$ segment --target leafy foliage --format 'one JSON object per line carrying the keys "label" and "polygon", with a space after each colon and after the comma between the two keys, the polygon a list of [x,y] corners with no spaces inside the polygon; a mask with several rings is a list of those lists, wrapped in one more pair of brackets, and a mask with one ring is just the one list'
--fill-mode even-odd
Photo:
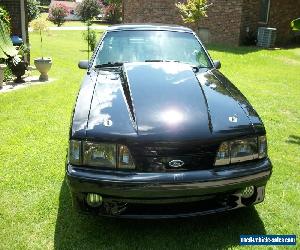
{"label": "leafy foliage", "polygon": [[102,3],[100,0],[84,0],[77,6],[76,10],[77,14],[82,17],[82,21],[87,22],[92,20],[96,17],[101,13]]}
{"label": "leafy foliage", "polygon": [[45,6],[49,6],[51,2],[51,0],[40,0],[40,5]]}
{"label": "leafy foliage", "polygon": [[39,2],[36,0],[27,0],[27,5],[28,21],[30,22],[35,19],[40,15],[40,11],[39,8],[40,2]]}
{"label": "leafy foliage", "polygon": [[95,30],[88,30],[83,33],[83,36],[84,40],[88,42],[88,45],[91,51],[94,51],[95,48],[97,43],[97,35]]}
{"label": "leafy foliage", "polygon": [[65,22],[65,17],[68,16],[69,12],[68,8],[63,4],[58,3],[51,6],[49,12],[49,20],[55,24],[59,27]]}
{"label": "leafy foliage", "polygon": [[0,18],[0,59],[8,59],[12,58],[15,63],[19,62],[18,61],[18,56],[17,58],[18,52],[14,47],[10,38],[9,32],[6,25],[4,23]]}
{"label": "leafy foliage", "polygon": [[16,50],[11,41],[7,27],[1,19],[0,20],[0,60],[5,62],[9,67],[10,70],[6,70],[5,73],[5,80],[8,80],[9,76],[11,76],[11,72],[15,73],[14,69],[18,69],[20,65],[24,65],[23,69],[25,73],[25,65],[24,61],[21,60],[23,55],[19,54],[20,51]]}
{"label": "leafy foliage", "polygon": [[40,12],[43,13],[49,13],[49,11],[50,7],[48,6],[39,6]]}
{"label": "leafy foliage", "polygon": [[93,51],[96,45],[96,34],[94,31],[90,30],[90,26],[92,25],[92,20],[100,14],[103,6],[101,0],[84,0],[77,6],[76,11],[79,16],[81,16],[82,21],[86,23],[87,29],[87,30],[84,34],[84,38],[88,43],[88,59],[89,57],[90,48]]}
{"label": "leafy foliage", "polygon": [[48,24],[46,19],[42,17],[40,17],[32,21],[30,25],[33,30],[34,31],[39,32],[43,32],[48,30]]}
{"label": "leafy foliage", "polygon": [[116,23],[120,22],[122,15],[122,0],[105,0],[107,1],[103,1],[103,11],[106,18],[110,23]]}
{"label": "leafy foliage", "polygon": [[32,21],[30,25],[33,30],[34,31],[39,33],[40,37],[40,46],[42,58],[43,58],[43,32],[49,31],[48,30],[48,23],[46,19],[42,17],[40,17]]}
{"label": "leafy foliage", "polygon": [[291,22],[291,27],[293,31],[300,31],[300,18],[296,19]]}
{"label": "leafy foliage", "polygon": [[1,19],[8,29],[10,26],[10,17],[8,11],[2,7],[0,7],[0,21]]}
{"label": "leafy foliage", "polygon": [[7,66],[4,70],[4,82],[8,81],[13,79],[13,75],[12,70],[8,67]]}
{"label": "leafy foliage", "polygon": [[206,11],[209,6],[207,3],[207,0],[188,0],[184,3],[177,3],[176,6],[179,10],[183,21],[186,23],[197,23],[202,17],[206,17]]}

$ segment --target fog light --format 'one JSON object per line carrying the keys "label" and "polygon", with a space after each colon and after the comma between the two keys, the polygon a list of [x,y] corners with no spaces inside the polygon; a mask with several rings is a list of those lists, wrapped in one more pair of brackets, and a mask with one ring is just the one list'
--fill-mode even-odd
{"label": "fog light", "polygon": [[242,190],[241,194],[242,198],[248,199],[248,198],[252,197],[255,191],[255,187],[254,186],[251,186],[247,187],[243,190]]}
{"label": "fog light", "polygon": [[97,194],[89,193],[88,193],[86,197],[87,204],[92,207],[98,207],[102,205],[102,196]]}

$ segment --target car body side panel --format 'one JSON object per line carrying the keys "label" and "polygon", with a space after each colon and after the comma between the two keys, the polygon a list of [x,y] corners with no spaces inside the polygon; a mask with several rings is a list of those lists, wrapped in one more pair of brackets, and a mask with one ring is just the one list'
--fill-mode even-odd
{"label": "car body side panel", "polygon": [[234,84],[232,84],[230,80],[224,76],[221,72],[217,70],[213,70],[212,72],[218,79],[227,89],[230,93],[231,95],[240,105],[249,118],[253,127],[254,128],[256,133],[261,134],[265,134],[265,129],[262,121],[258,114],[253,107],[246,98],[238,89]]}
{"label": "car body side panel", "polygon": [[226,137],[227,134],[230,134],[230,136],[239,137],[253,134],[254,132],[252,125],[247,115],[244,111],[239,104],[238,100],[229,92],[225,85],[214,76],[210,71],[205,72],[207,73],[197,74],[197,77],[202,87],[206,97],[208,104],[209,111],[211,116],[212,124],[212,130],[215,136],[222,136]]}
{"label": "car body side panel", "polygon": [[74,139],[78,139],[83,138],[86,136],[86,130],[88,122],[90,107],[91,102],[93,95],[95,83],[97,78],[98,72],[92,71],[90,73],[86,75],[84,79],[77,97],[76,103],[73,111],[73,115],[70,133],[70,137]]}

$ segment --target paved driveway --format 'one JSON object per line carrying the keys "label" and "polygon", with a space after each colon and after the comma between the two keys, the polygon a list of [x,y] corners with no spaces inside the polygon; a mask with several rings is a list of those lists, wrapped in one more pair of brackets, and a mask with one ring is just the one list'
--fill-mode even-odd
{"label": "paved driveway", "polygon": [[[67,27],[68,26],[64,27],[49,27],[49,30],[61,30],[65,31],[70,30],[70,31],[74,30],[73,31],[77,30],[81,31],[82,29],[82,31],[87,30],[87,27],[85,26],[73,26]],[[104,25],[100,25],[102,26],[91,26],[91,29],[94,30],[106,30],[108,26]],[[29,32],[32,32],[33,31],[32,28],[28,28]]]}

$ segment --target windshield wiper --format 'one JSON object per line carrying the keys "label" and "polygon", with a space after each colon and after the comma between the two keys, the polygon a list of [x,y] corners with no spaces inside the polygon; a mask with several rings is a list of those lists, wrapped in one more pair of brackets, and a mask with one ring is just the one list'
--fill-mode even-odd
{"label": "windshield wiper", "polygon": [[198,64],[200,65],[191,65],[193,70],[195,73],[200,71],[200,69],[209,69],[210,67],[204,65]]}
{"label": "windshield wiper", "polygon": [[176,60],[170,60],[156,59],[148,59],[150,60],[145,60],[145,62],[175,62],[180,63],[180,61]]}
{"label": "windshield wiper", "polygon": [[94,66],[95,68],[99,68],[112,67],[116,67],[123,66],[124,62],[107,62],[109,63],[99,64]]}
{"label": "windshield wiper", "polygon": [[202,68],[209,68],[209,67],[200,63],[197,65],[192,65],[188,63],[179,61],[180,60],[171,60],[155,59],[148,59],[150,60],[145,60],[145,62],[174,62],[186,64],[190,65],[194,69],[197,71]]}

